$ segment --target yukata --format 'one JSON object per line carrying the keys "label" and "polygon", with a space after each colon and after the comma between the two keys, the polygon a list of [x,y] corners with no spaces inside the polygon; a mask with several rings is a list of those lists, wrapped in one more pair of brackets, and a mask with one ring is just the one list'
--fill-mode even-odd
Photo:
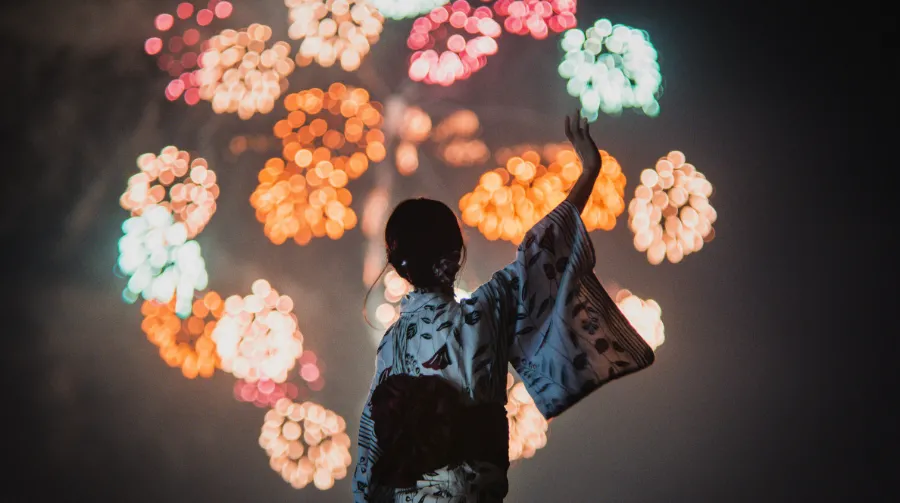
{"label": "yukata", "polygon": [[386,332],[377,349],[376,370],[360,423],[357,465],[352,483],[355,502],[477,503],[502,501],[508,491],[507,468],[481,462],[468,462],[425,474],[415,487],[385,490],[371,481],[371,469],[380,454],[371,413],[371,395],[377,385],[390,375],[405,373],[411,375],[438,375],[455,384],[473,403],[505,404],[508,363],[517,371],[540,412],[548,419],[556,417],[605,383],[649,366],[655,358],[652,350],[621,313],[592,271],[595,264],[594,248],[575,206],[566,200],[529,230],[518,248],[516,260],[498,272],[468,298],[458,302],[448,293],[415,291],[402,300],[399,319]]}

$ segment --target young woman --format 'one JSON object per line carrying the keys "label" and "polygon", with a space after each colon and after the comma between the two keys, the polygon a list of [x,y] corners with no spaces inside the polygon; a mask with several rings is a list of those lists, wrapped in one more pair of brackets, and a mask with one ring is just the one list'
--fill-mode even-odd
{"label": "young woman", "polygon": [[415,289],[402,301],[400,319],[387,330],[378,348],[376,372],[360,424],[358,461],[352,487],[357,502],[501,502],[507,493],[508,431],[505,411],[507,364],[511,362],[546,419],[557,416],[605,383],[649,366],[655,355],[620,312],[594,275],[595,256],[592,244],[580,218],[602,166],[597,148],[590,135],[588,124],[576,116],[565,118],[565,132],[583,163],[583,172],[565,201],[530,229],[518,249],[516,259],[460,304],[454,298],[453,285],[466,253],[456,215],[443,203],[426,199],[407,200],[398,205],[387,222],[385,233],[388,261]]}

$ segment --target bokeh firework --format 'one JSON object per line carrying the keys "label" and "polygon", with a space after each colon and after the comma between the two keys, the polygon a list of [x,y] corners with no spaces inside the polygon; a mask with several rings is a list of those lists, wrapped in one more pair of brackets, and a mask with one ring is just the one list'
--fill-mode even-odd
{"label": "bokeh firework", "polygon": [[178,4],[175,14],[167,13],[159,14],[154,20],[154,26],[158,34],[147,39],[144,44],[144,50],[148,55],[156,56],[159,67],[168,73],[172,78],[165,90],[167,100],[174,101],[182,97],[188,105],[198,104],[200,97],[196,71],[200,54],[208,48],[209,31],[216,21],[228,18],[232,13],[233,7],[230,2],[223,0],[210,0],[204,8],[198,8],[190,2],[182,2]]}
{"label": "bokeh firework", "polygon": [[259,444],[269,457],[271,468],[280,474],[284,480],[299,490],[311,483],[320,490],[330,489],[336,480],[345,478],[351,462],[350,447],[352,442],[346,432],[346,423],[341,416],[313,402],[295,403],[286,398],[278,401],[273,409],[267,411],[259,439]]}
{"label": "bokeh firework", "polygon": [[290,24],[288,35],[292,40],[302,40],[295,58],[298,65],[307,66],[314,62],[324,67],[329,67],[338,62],[343,70],[350,72],[357,70],[362,60],[370,51],[371,45],[378,41],[383,27],[384,19],[382,15],[369,0],[285,0],[285,4],[288,8]]}
{"label": "bokeh firework", "polygon": [[644,340],[654,351],[665,342],[665,329],[661,317],[661,309],[658,303],[652,299],[643,299],[634,295],[630,290],[622,289],[615,294],[615,302],[622,313]]}
{"label": "bokeh firework", "polygon": [[220,296],[214,292],[207,292],[202,298],[194,301],[190,316],[183,321],[176,314],[174,300],[164,304],[154,301],[145,301],[140,309],[144,317],[141,327],[150,342],[159,347],[161,357],[169,366],[180,368],[184,376],[190,379],[201,377],[210,378],[219,364],[211,334],[224,309],[224,304]]}
{"label": "bokeh firework", "polygon": [[577,0],[497,0],[492,6],[498,17],[504,18],[503,27],[509,33],[520,35],[529,35],[536,39],[546,39],[551,32],[559,33],[576,27],[577,21],[575,16]]}
{"label": "bokeh firework", "polygon": [[120,198],[120,205],[134,216],[140,215],[146,206],[155,205],[163,207],[171,212],[175,221],[185,224],[188,238],[192,238],[201,232],[216,210],[216,200],[219,194],[219,188],[215,172],[209,168],[206,160],[200,157],[191,160],[189,152],[180,150],[173,146],[166,146],[158,156],[151,153],[144,153],[136,159],[140,172],[129,178],[127,188]]}
{"label": "bokeh firework", "polygon": [[191,313],[195,291],[205,290],[208,278],[204,260],[198,242],[188,239],[188,230],[184,224],[175,221],[169,209],[158,205],[148,205],[141,213],[126,220],[122,227],[124,235],[118,242],[119,253],[117,268],[129,278],[122,297],[127,303],[135,303],[139,297],[167,304],[174,299],[176,315],[186,319]]}
{"label": "bokeh firework", "polygon": [[641,252],[646,252],[649,263],[656,265],[667,259],[672,263],[678,263],[687,255],[701,250],[705,243],[712,241],[716,235],[712,226],[718,215],[709,202],[714,187],[692,164],[686,163],[685,155],[679,151],[673,151],[659,159],[653,169],[646,169],[641,173],[640,184],[636,187],[634,197],[629,204],[629,226],[634,234],[634,247]]}
{"label": "bokeh firework", "polygon": [[269,159],[259,175],[259,184],[250,199],[258,220],[264,224],[264,232],[273,243],[281,244],[291,237],[297,244],[305,245],[314,237],[327,236],[335,240],[357,225],[357,216],[350,206],[353,197],[346,186],[349,181],[357,178],[367,170],[370,162],[380,162],[385,156],[384,135],[380,128],[382,123],[381,104],[370,101],[367,90],[334,83],[326,92],[316,88],[288,95],[284,102],[289,115],[275,124],[274,135],[283,141],[282,157]]}
{"label": "bokeh firework", "polygon": [[281,295],[265,280],[259,279],[252,284],[252,293],[243,297],[234,294],[226,299],[224,313],[211,334],[221,361],[222,369],[250,382],[264,379],[279,383],[285,382],[303,350],[303,337],[297,326],[297,320],[293,312],[293,300],[285,295]]}
{"label": "bokeh firework", "polygon": [[586,31],[575,29],[568,30],[563,36],[562,45],[565,55],[558,69],[560,75],[567,80],[567,89],[570,95],[580,98],[582,106],[582,115],[595,122],[601,111],[608,114],[619,114],[626,108],[637,108],[650,117],[659,114],[658,96],[662,81],[657,58],[657,53],[646,32],[622,25],[613,25],[608,19],[600,19]]}
{"label": "bokeh firework", "polygon": [[276,100],[288,87],[287,77],[294,71],[295,65],[290,56],[291,47],[285,42],[280,41],[267,48],[267,42],[272,38],[272,28],[261,24],[252,24],[245,30],[225,30],[209,40],[208,48],[200,57],[200,68],[194,75],[199,87],[199,97],[210,102],[215,113],[235,113],[242,119],[248,119],[257,113],[266,114],[273,110]]}
{"label": "bokeh firework", "polygon": [[490,8],[483,5],[476,7],[466,0],[457,0],[449,4],[435,9],[428,14],[415,20],[406,45],[415,52],[410,58],[409,77],[414,81],[448,86],[459,80],[466,79],[484,67],[487,61],[487,57],[496,53],[498,48],[496,39],[501,33],[501,27],[494,18]]}
{"label": "bokeh firework", "polygon": [[549,424],[537,407],[521,380],[517,382],[512,374],[508,372],[506,385],[507,395],[507,402],[506,407],[509,431],[509,461],[533,457],[536,451],[546,445]]}
{"label": "bokeh firework", "polygon": [[[543,148],[543,156],[550,155],[549,159],[542,156],[541,152],[529,149],[519,155],[513,155],[511,150],[504,151],[501,157],[506,159],[505,166],[484,173],[474,191],[464,195],[459,202],[463,223],[475,227],[489,240],[501,239],[518,244],[530,228],[565,199],[568,193],[581,174],[583,168],[572,148]],[[615,225],[616,218],[624,211],[624,195],[625,179],[617,160],[601,149],[603,166],[582,216],[588,230],[611,230]]]}

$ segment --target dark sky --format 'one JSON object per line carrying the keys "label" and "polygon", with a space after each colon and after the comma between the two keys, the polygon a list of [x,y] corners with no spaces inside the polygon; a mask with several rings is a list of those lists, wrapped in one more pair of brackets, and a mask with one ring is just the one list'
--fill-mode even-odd
{"label": "dark sky", "polygon": [[[896,67],[896,21],[884,7],[855,2],[829,12],[823,3],[620,1],[579,2],[580,28],[601,17],[647,30],[659,52],[665,84],[660,117],[602,117],[593,129],[598,142],[620,160],[629,179],[628,197],[641,170],[672,149],[680,149],[716,186],[717,239],[679,265],[651,266],[633,249],[626,226],[594,235],[598,274],[662,305],[667,339],[653,368],[608,386],[553,423],[548,446],[511,470],[510,502],[706,502],[887,501],[889,476],[898,474],[894,367],[884,362],[896,354],[895,295],[886,286],[896,275],[888,245],[897,223],[883,224],[894,165],[885,154],[897,132],[896,94],[889,80]],[[229,374],[192,382],[165,366],[140,330],[140,310],[121,301],[122,280],[111,274],[124,213],[117,201],[138,156],[171,143],[205,156],[218,173],[222,191],[218,211],[200,238],[214,290],[245,295],[252,281],[262,276],[293,298],[307,344],[326,362],[326,388],[313,399],[345,416],[352,436],[372,371],[374,347],[360,316],[363,238],[357,230],[339,241],[276,247],[265,238],[247,201],[264,155],[229,156],[227,142],[235,134],[268,134],[280,110],[246,121],[163,99],[164,76],[141,50],[155,14],[174,8],[175,1],[47,1],[3,7],[4,133],[8,161],[0,191],[4,205],[0,224],[7,266],[4,343],[7,433],[5,501],[226,502],[348,501],[349,477],[327,492],[292,489],[271,470],[257,440],[264,411],[233,400]],[[470,107],[481,115],[489,146],[562,139],[561,116],[575,105],[556,72],[558,42],[505,37],[484,71],[448,90],[419,89],[426,111]],[[378,100],[404,83],[406,23],[389,21],[367,64],[368,77],[309,67],[292,74],[290,91],[341,81],[369,85]],[[400,182],[396,196],[429,195],[452,204],[473,187],[482,168],[452,169],[427,156],[418,174]],[[477,284],[512,258],[513,248],[468,231],[471,259],[463,278]],[[236,2],[235,23],[266,22],[283,39],[286,11],[280,1]],[[351,187],[359,203],[384,165],[375,167]]]}

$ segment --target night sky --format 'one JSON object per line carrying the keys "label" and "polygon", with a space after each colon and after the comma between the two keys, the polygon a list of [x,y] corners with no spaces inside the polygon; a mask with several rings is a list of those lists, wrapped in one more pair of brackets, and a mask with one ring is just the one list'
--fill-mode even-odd
{"label": "night sky", "polygon": [[[715,186],[716,240],[679,264],[652,266],[633,247],[623,214],[614,232],[593,232],[599,278],[660,302],[667,336],[652,368],[608,385],[551,424],[548,446],[511,469],[509,502],[719,502],[888,501],[888,477],[898,475],[896,373],[889,361],[897,353],[896,296],[886,284],[897,277],[889,245],[897,222],[882,223],[892,198],[878,194],[897,175],[886,151],[896,142],[897,95],[889,80],[897,61],[896,19],[875,2],[852,2],[827,12],[823,3],[581,1],[578,27],[585,28],[600,17],[646,30],[659,52],[664,82],[660,116],[604,116],[591,128],[599,145],[617,157],[629,179],[628,199],[640,172],[670,150],[681,149]],[[140,307],[121,302],[124,281],[113,274],[121,223],[127,215],[117,204],[138,155],[173,144],[204,156],[220,178],[219,208],[200,238],[213,288],[224,295],[249,293],[250,283],[263,276],[292,298],[306,344],[324,360],[326,387],[312,398],[346,418],[352,439],[374,366],[374,344],[361,317],[363,235],[354,230],[338,241],[316,240],[308,246],[274,245],[264,236],[248,202],[266,154],[230,155],[227,142],[237,134],[269,134],[282,109],[247,120],[213,113],[205,101],[192,108],[162,97],[167,78],[141,49],[157,13],[173,10],[177,1],[56,1],[36,0],[2,7],[4,174],[0,226],[6,266],[3,343],[6,435],[4,501],[218,502],[349,501],[350,476],[328,491],[294,490],[272,471],[257,441],[265,410],[234,400],[230,374],[189,381],[163,363],[140,329]],[[447,89],[407,84],[405,38],[412,22],[389,21],[359,75],[316,67],[298,68],[290,78],[290,92],[337,81],[367,86],[378,101],[404,89],[417,94],[427,112],[471,108],[483,120],[483,138],[490,147],[563,140],[562,117],[576,106],[555,69],[561,55],[557,36],[540,41],[503,34],[499,52],[480,73]],[[431,196],[452,205],[474,186],[486,167],[450,168],[425,155],[418,173],[398,181],[394,197]],[[466,229],[470,259],[462,278],[477,285],[514,257],[510,243],[486,241],[475,229]],[[263,21],[286,41],[287,12],[281,1],[236,1],[230,28]],[[394,169],[387,161],[351,184],[357,211],[380,170]]]}

